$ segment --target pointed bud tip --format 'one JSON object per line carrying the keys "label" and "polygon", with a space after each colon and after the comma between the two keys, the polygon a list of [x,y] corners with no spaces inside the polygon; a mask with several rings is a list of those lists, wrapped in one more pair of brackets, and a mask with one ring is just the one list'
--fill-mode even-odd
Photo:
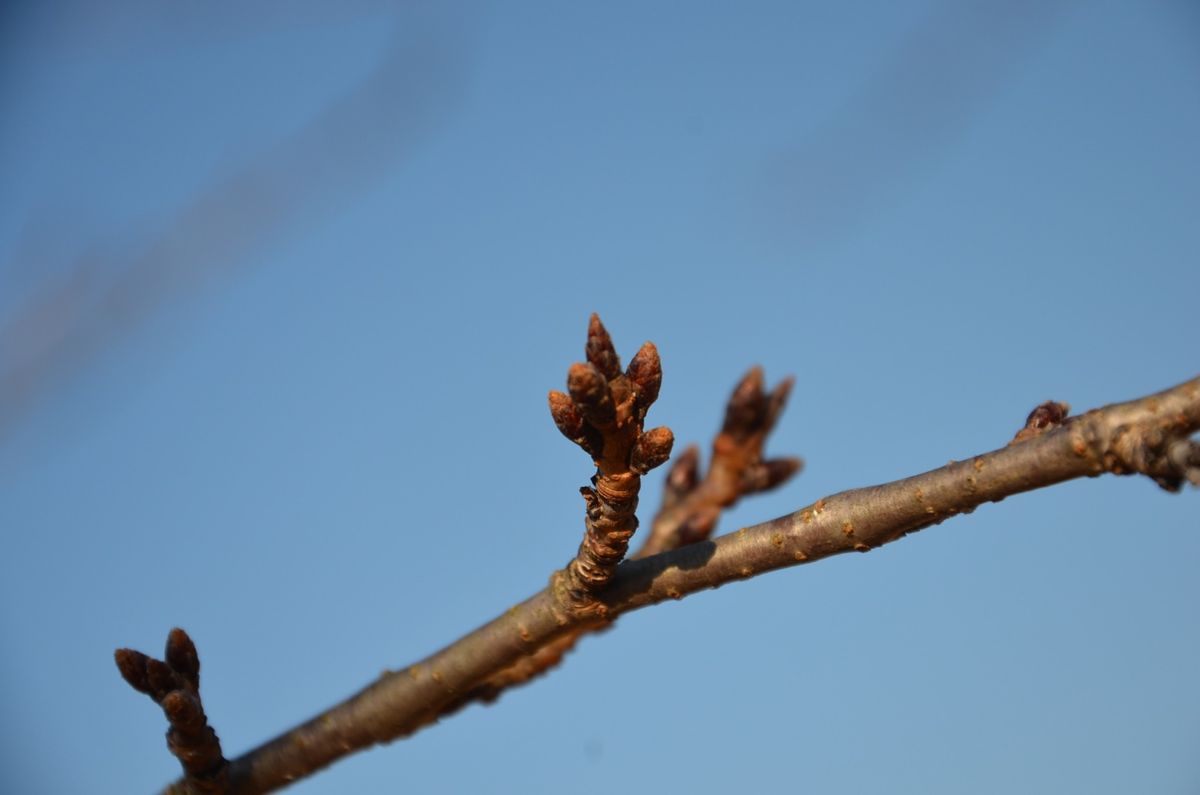
{"label": "pointed bud tip", "polygon": [[590,321],[585,349],[587,360],[594,365],[607,379],[613,379],[620,375],[620,361],[608,331],[600,321],[598,315],[593,314]]}
{"label": "pointed bud tip", "polygon": [[637,390],[638,405],[647,409],[657,398],[661,387],[662,375],[661,359],[654,343],[647,341],[641,347],[630,362],[626,374]]}
{"label": "pointed bud tip", "polygon": [[148,680],[146,662],[149,658],[140,652],[126,648],[120,648],[114,651],[114,660],[124,680],[134,689],[144,693],[150,693],[150,688]]}
{"label": "pointed bud tip", "polygon": [[761,365],[754,365],[746,373],[735,388],[735,395],[744,392],[761,392],[765,380],[764,371]]}
{"label": "pointed bud tip", "polygon": [[165,651],[165,660],[170,667],[186,679],[191,686],[198,689],[199,683],[198,677],[200,669],[200,663],[197,650],[194,643],[188,634],[181,628],[175,628],[169,633]]}

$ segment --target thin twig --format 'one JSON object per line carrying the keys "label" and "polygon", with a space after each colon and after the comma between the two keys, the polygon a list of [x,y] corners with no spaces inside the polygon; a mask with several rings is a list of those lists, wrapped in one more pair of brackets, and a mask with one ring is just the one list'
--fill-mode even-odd
{"label": "thin twig", "polygon": [[753,367],[741,380],[728,401],[723,427],[714,441],[710,466],[704,478],[698,480],[698,451],[691,447],[681,455],[668,474],[662,506],[637,557],[645,557],[710,538],[721,513],[745,496],[774,489],[799,472],[804,462],[796,457],[765,459],[763,454],[766,441],[782,413],[794,382],[791,378],[784,379],[769,392],[764,391],[764,379],[761,367]]}
{"label": "thin twig", "polygon": [[[1200,450],[1189,437],[1200,429],[1200,377],[1155,395],[1098,409],[1018,443],[896,482],[837,493],[791,514],[713,539],[619,565],[613,581],[597,594],[609,617],[740,579],[850,551],[867,551],[992,501],[1080,477],[1141,473],[1172,491],[1197,474]],[[565,611],[560,596],[548,588],[407,670],[387,674],[346,701],[230,762],[230,794],[247,795],[271,791],[312,773],[357,750],[405,736],[430,723],[482,681],[537,649],[598,621],[594,615]]]}
{"label": "thin twig", "polygon": [[561,432],[591,456],[597,469],[590,486],[580,489],[586,503],[585,535],[576,556],[554,580],[573,611],[604,612],[593,595],[608,584],[627,551],[630,540],[639,525],[635,514],[642,475],[668,460],[674,437],[669,428],[661,427],[643,432],[644,416],[659,394],[662,375],[661,365],[655,345],[647,341],[637,353],[624,373],[610,336],[596,313],[590,317],[586,348],[587,363],[572,364],[568,374],[568,394],[556,391],[549,392],[549,405],[553,419]]}
{"label": "thin twig", "polygon": [[168,635],[163,662],[131,649],[118,649],[114,655],[119,671],[130,686],[145,694],[162,707],[170,725],[167,737],[169,751],[178,758],[186,775],[167,790],[176,795],[224,795],[228,787],[228,761],[223,757],[218,737],[207,721],[199,692],[199,660],[195,645],[184,630],[175,627]]}

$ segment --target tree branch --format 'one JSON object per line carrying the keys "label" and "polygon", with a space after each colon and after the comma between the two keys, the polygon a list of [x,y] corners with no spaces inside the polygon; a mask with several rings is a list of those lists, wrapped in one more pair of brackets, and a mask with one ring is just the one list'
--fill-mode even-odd
{"label": "tree branch", "polygon": [[463,695],[488,677],[558,639],[636,609],[770,571],[850,551],[868,551],[983,504],[1068,480],[1105,474],[1145,474],[1167,490],[1178,490],[1184,480],[1200,482],[1200,445],[1188,438],[1200,428],[1200,377],[1155,395],[1098,409],[1060,423],[1046,423],[1010,446],[895,482],[837,493],[791,514],[713,539],[619,565],[610,584],[595,593],[602,612],[576,610],[558,589],[546,589],[405,671],[388,673],[346,701],[230,762],[228,793],[247,795],[271,791],[312,773],[353,752],[411,734],[462,703]]}

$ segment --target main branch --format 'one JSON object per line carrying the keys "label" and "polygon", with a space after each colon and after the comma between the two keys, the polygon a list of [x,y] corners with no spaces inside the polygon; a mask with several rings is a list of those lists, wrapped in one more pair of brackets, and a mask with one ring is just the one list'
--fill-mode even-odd
{"label": "main branch", "polygon": [[842,552],[867,551],[991,501],[1069,480],[1106,473],[1147,475],[1168,490],[1177,490],[1185,479],[1200,486],[1200,446],[1189,439],[1200,427],[1200,377],[1158,394],[1098,409],[1073,418],[1031,416],[1024,433],[1009,446],[895,482],[838,493],[788,515],[723,536],[621,564],[609,584],[594,594],[604,608],[601,619],[594,610],[579,611],[554,588],[542,591],[440,651],[403,671],[388,673],[346,701],[230,762],[228,792],[240,795],[268,792],[308,775],[353,752],[411,734],[460,705],[464,694],[492,675],[558,638],[636,609],[784,567],[807,563]]}

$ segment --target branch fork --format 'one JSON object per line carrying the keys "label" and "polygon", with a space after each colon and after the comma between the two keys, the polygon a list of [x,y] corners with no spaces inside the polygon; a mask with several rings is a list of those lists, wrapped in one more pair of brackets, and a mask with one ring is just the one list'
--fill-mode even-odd
{"label": "branch fork", "polygon": [[162,707],[170,725],[167,735],[168,749],[180,761],[185,777],[167,791],[176,795],[225,795],[228,787],[228,761],[223,757],[218,737],[207,721],[199,692],[200,663],[195,645],[184,630],[176,628],[169,633],[163,661],[131,649],[121,648],[114,653],[115,661],[122,676],[131,687],[145,694]]}

